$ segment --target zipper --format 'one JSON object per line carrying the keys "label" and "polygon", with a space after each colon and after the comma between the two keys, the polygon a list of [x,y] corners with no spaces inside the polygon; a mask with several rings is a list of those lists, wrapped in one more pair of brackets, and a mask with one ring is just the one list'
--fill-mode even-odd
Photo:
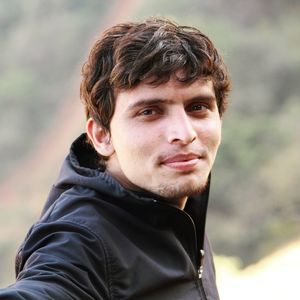
{"label": "zipper", "polygon": [[[202,277],[204,269],[203,265],[205,253],[206,252],[202,249],[200,249],[199,254],[199,256],[196,255],[196,265],[197,263],[196,271],[197,275],[196,280],[201,300],[207,300],[206,294],[203,286]],[[196,228],[193,220],[190,216],[190,215],[183,211],[180,211],[188,218],[192,225],[194,233],[195,249],[199,248],[198,247],[197,245],[197,241]]]}
{"label": "zipper", "polygon": [[202,279],[202,276],[204,268],[203,265],[205,252],[202,248],[200,251],[200,264],[198,270],[198,279]]}
{"label": "zipper", "polygon": [[[199,254],[199,256],[196,255],[195,260],[196,258],[196,265],[195,269],[196,273],[196,281],[201,299],[202,300],[207,300],[206,294],[203,286],[202,277],[204,269],[203,264],[205,253],[204,249],[200,249]],[[190,221],[193,228],[194,234],[195,249],[197,249],[197,241],[196,228],[193,220],[189,214],[184,211],[174,207],[168,205],[169,208],[175,210],[177,214],[178,212],[182,214]],[[162,206],[166,206],[168,204],[164,204],[156,200],[154,200],[155,203]]]}
{"label": "zipper", "polygon": [[[196,262],[197,266],[196,269],[197,277],[196,275],[196,280],[201,300],[207,300],[206,294],[203,286],[202,277],[204,269],[203,265],[204,261],[205,251],[202,249],[200,249],[198,258],[196,255]],[[186,212],[182,211],[184,214],[190,221],[193,227],[194,233],[195,245],[195,249],[197,249],[197,241],[196,228],[193,220]]]}
{"label": "zipper", "polygon": [[202,279],[198,279],[199,285],[198,283],[199,288],[199,292],[201,297],[201,300],[207,300],[206,294],[205,293],[202,281]]}
{"label": "zipper", "polygon": [[204,268],[203,269],[203,264],[205,253],[205,252],[202,248],[200,251],[200,263],[197,272],[197,279],[199,288],[200,296],[201,294],[201,299],[206,300],[207,298],[204,289],[202,279],[203,272]]}

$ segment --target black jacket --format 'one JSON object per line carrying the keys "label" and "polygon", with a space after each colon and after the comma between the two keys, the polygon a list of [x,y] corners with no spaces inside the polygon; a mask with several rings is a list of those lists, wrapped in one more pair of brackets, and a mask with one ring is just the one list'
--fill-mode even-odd
{"label": "black jacket", "polygon": [[[64,163],[58,180],[51,191],[40,219],[31,229],[27,235],[17,256],[16,265],[17,280],[13,285],[0,291],[0,299],[30,299],[34,300],[51,299],[60,300],[76,299],[80,300],[91,299],[147,299],[151,300],[200,299],[219,300],[215,282],[214,269],[211,251],[207,240],[204,236],[205,218],[209,187],[200,196],[188,199],[185,211],[168,205],[156,196],[148,194],[139,194],[125,189],[110,176],[95,167],[96,153],[85,141],[84,134],[73,143],[70,153]],[[199,275],[201,260],[200,250],[204,248],[205,252],[202,279]]]}

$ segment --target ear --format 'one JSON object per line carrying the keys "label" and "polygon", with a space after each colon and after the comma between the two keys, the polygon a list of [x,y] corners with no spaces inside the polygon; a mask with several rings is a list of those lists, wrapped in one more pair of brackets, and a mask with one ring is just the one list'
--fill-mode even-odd
{"label": "ear", "polygon": [[100,155],[106,157],[110,157],[114,152],[114,148],[111,139],[109,131],[97,123],[93,118],[89,118],[86,123],[86,131],[88,136],[92,142],[95,149]]}

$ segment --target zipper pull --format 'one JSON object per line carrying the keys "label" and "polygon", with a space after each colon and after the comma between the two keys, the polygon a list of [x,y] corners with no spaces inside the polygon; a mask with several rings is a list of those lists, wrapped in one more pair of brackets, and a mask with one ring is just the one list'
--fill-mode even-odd
{"label": "zipper pull", "polygon": [[200,265],[198,269],[198,278],[201,279],[202,277],[204,268],[203,265],[204,260],[205,252],[202,248],[200,251]]}

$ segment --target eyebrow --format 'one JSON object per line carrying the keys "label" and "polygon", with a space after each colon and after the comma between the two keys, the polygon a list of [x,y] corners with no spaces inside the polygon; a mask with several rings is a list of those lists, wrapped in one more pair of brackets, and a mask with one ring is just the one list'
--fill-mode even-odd
{"label": "eyebrow", "polygon": [[[163,98],[149,98],[145,99],[141,99],[134,103],[130,105],[126,110],[131,111],[141,107],[148,106],[163,104],[172,104],[176,103],[176,101],[171,99]],[[200,94],[185,100],[185,102],[190,103],[196,101],[212,102],[216,101],[216,97],[214,95],[208,94]]]}
{"label": "eyebrow", "polygon": [[159,98],[150,98],[148,99],[141,99],[134,103],[130,105],[129,104],[128,111],[133,110],[140,107],[149,106],[155,105],[163,103],[164,104],[171,104],[175,102],[175,101],[169,99]]}

